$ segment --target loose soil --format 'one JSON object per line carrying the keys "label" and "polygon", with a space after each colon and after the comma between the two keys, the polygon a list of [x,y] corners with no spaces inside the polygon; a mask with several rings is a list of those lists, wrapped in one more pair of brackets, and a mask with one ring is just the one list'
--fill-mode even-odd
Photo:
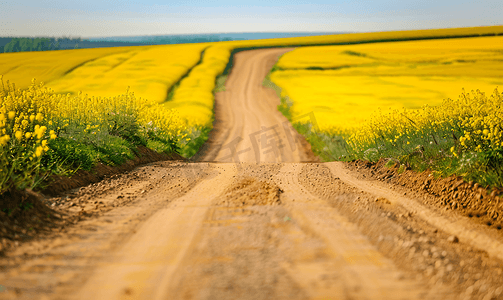
{"label": "loose soil", "polygon": [[252,205],[276,205],[281,204],[280,197],[282,190],[277,187],[277,186],[266,181],[258,180],[252,177],[248,177],[230,186],[226,191],[224,197],[217,205],[240,207]]}
{"label": "loose soil", "polygon": [[386,160],[382,160],[374,164],[362,161],[356,161],[349,164],[353,170],[358,170],[364,176],[369,176],[386,182],[390,184],[397,185],[425,195],[424,204],[447,210],[453,210],[460,214],[471,218],[476,222],[501,231],[503,227],[503,202],[501,198],[503,194],[503,189],[496,189],[488,190],[472,182],[465,182],[462,178],[453,176],[446,178],[437,178],[431,171],[417,172],[410,170],[399,171],[399,165],[394,165],[389,168],[385,166],[387,162]]}
{"label": "loose soil", "polygon": [[47,209],[60,220],[45,231],[30,235],[3,238],[10,246],[0,259],[0,298],[15,299],[503,299],[503,237],[497,223],[501,221],[501,198],[469,183],[460,183],[459,178],[435,179],[427,173],[415,173],[409,170],[399,174],[397,168],[385,168],[385,162],[319,163],[306,141],[293,130],[275,107],[280,103],[274,92],[262,87],[261,82],[278,57],[289,49],[266,49],[238,53],[224,92],[217,93],[215,128],[196,162],[168,161],[148,163],[55,196],[41,195],[40,210]]}

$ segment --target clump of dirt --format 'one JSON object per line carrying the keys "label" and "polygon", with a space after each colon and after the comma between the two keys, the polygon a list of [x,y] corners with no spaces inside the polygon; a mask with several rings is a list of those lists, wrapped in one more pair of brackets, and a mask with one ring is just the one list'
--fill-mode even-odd
{"label": "clump of dirt", "polygon": [[226,190],[223,199],[218,202],[217,205],[233,207],[239,207],[257,205],[281,205],[280,195],[283,191],[273,183],[255,179],[255,178],[248,177],[239,181]]}
{"label": "clump of dirt", "polygon": [[365,161],[355,161],[348,164],[351,168],[367,174],[369,176],[393,184],[407,188],[415,192],[430,195],[430,197],[425,197],[424,203],[446,210],[452,210],[469,217],[477,222],[499,230],[503,229],[503,202],[500,195],[503,191],[495,189],[489,190],[476,183],[464,181],[461,177],[452,176],[447,178],[435,178],[431,171],[417,172],[410,170],[400,170],[398,163],[391,167],[386,167],[386,160],[382,159],[376,163],[372,163]]}

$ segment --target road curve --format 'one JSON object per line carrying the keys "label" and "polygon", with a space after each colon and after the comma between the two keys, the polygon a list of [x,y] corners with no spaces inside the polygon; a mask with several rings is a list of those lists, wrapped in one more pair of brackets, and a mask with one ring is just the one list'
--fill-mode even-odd
{"label": "road curve", "polygon": [[263,86],[262,82],[280,56],[293,48],[281,48],[279,49],[263,49],[241,52],[236,54],[232,71],[226,82],[226,91],[217,93],[215,101],[215,121],[213,130],[208,141],[204,146],[197,158],[198,161],[217,162],[310,162],[317,161],[308,142],[295,131],[287,119],[277,110],[280,100],[274,91]]}

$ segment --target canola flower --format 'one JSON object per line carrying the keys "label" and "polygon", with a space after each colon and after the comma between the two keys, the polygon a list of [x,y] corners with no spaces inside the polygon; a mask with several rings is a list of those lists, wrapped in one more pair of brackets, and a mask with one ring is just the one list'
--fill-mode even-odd
{"label": "canola flower", "polygon": [[328,134],[345,136],[367,119],[379,108],[383,110],[418,109],[427,104],[431,106],[440,105],[442,100],[457,94],[462,87],[478,89],[488,91],[503,83],[503,55],[500,51],[503,37],[483,37],[379,43],[356,45],[310,47],[298,48],[283,55],[279,60],[270,78],[292,102],[290,110],[293,119],[309,112],[314,112],[320,130]]}
{"label": "canola flower", "polygon": [[37,184],[39,167],[41,158],[49,149],[48,144],[48,140],[58,138],[53,134],[47,134],[47,130],[49,125],[47,118],[47,102],[42,101],[38,101],[39,92],[33,83],[30,89],[23,91],[19,89],[17,91],[14,85],[4,85],[1,74],[0,79],[2,83],[0,91],[0,194],[14,187],[26,188],[27,187],[32,187]]}
{"label": "canola flower", "polygon": [[106,55],[85,63],[69,73],[50,81],[51,89],[58,93],[65,93],[69,92],[73,95],[77,95],[80,90],[92,95],[98,95],[102,97],[111,97],[124,93],[124,87],[129,86],[139,95],[150,100],[160,102],[164,101],[169,88],[179,81],[181,77],[197,64],[201,56],[201,52],[209,45],[203,44],[183,44],[179,45],[164,45],[144,47],[137,47],[130,51]]}
{"label": "canola flower", "polygon": [[165,103],[165,107],[169,109],[176,109],[179,113],[180,117],[190,126],[210,126],[213,119],[213,107],[214,101],[213,90],[215,87],[215,78],[224,71],[230,56],[231,48],[223,46],[212,46],[205,51],[202,63],[193,68],[186,78],[181,81],[171,101]]}
{"label": "canola flower", "polygon": [[[24,188],[36,186],[47,174],[42,163],[45,155],[50,149],[52,141],[61,140],[73,140],[79,143],[94,145],[105,149],[110,142],[116,142],[120,139],[136,144],[153,140],[160,140],[175,146],[185,138],[186,129],[175,111],[165,109],[159,102],[135,97],[133,92],[126,91],[126,93],[115,97],[89,97],[81,92],[76,96],[57,94],[42,83],[36,84],[33,78],[31,86],[26,90],[16,89],[14,84],[4,84],[1,75],[2,87],[0,91],[0,194],[12,188]],[[69,145],[57,141],[55,145]],[[124,152],[113,155],[123,155],[128,154]]]}
{"label": "canola flower", "polygon": [[502,130],[503,118],[503,92],[501,95],[496,88],[492,95],[488,97],[479,90],[468,93],[463,92],[457,100],[445,99],[440,106],[426,106],[418,110],[396,110],[387,114],[379,113],[374,116],[355,131],[348,140],[348,144],[357,152],[362,152],[370,148],[383,148],[408,147],[411,151],[418,146],[410,141],[419,141],[429,144],[443,145],[455,155],[459,152],[468,151],[474,151],[479,152],[503,148],[503,134]]}
{"label": "canola flower", "polygon": [[347,141],[349,149],[356,157],[374,161],[380,158],[394,158],[402,162],[407,162],[417,156],[420,161],[429,160],[433,162],[448,161],[452,162],[427,166],[434,169],[441,169],[448,165],[450,169],[438,171],[448,175],[454,174],[468,177],[471,180],[475,180],[485,185],[503,185],[503,179],[501,175],[501,168],[503,161],[503,94],[496,88],[491,95],[487,96],[479,90],[468,93],[464,92],[456,99],[445,99],[441,105],[433,107],[427,106],[417,110],[396,110],[387,114],[379,113],[375,115],[356,130]]}
{"label": "canola flower", "polygon": [[143,49],[150,46],[135,46],[131,47],[114,47],[87,49],[78,49],[50,51],[23,52],[3,53],[0,54],[0,74],[4,74],[4,80],[8,80],[16,83],[19,88],[26,89],[32,84],[30,80],[34,77],[46,83],[60,78],[72,72],[75,67],[79,66],[88,61],[93,61],[101,57],[105,57],[112,54],[127,52],[137,49]]}

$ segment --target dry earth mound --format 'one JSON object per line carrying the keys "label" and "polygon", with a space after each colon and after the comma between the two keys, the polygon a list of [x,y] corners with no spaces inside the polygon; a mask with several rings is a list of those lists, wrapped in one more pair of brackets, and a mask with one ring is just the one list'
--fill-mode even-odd
{"label": "dry earth mound", "polygon": [[268,182],[250,177],[241,180],[226,190],[225,195],[225,199],[218,203],[218,205],[238,207],[253,205],[277,205],[281,204],[280,196],[283,191],[273,183]]}

